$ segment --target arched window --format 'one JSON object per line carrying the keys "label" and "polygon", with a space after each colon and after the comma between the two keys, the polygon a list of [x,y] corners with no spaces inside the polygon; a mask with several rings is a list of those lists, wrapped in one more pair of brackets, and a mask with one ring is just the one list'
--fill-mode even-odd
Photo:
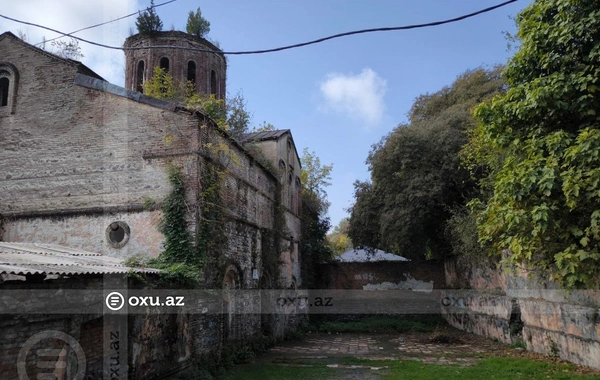
{"label": "arched window", "polygon": [[8,106],[8,99],[9,93],[10,81],[7,77],[3,77],[1,78],[0,79],[0,107],[4,107]]}
{"label": "arched window", "polygon": [[211,70],[210,81],[210,94],[216,95],[217,93],[217,81],[216,72],[213,70]]}
{"label": "arched window", "polygon": [[136,91],[143,93],[143,89],[144,73],[145,65],[143,60],[140,60],[137,65],[136,80],[135,87]]}
{"label": "arched window", "polygon": [[160,59],[160,68],[163,69],[168,72],[169,70],[169,59],[165,57],[164,57]]}
{"label": "arched window", "polygon": [[16,109],[17,92],[19,76],[18,71],[15,66],[7,62],[0,62],[0,115],[14,114]]}
{"label": "arched window", "polygon": [[195,84],[196,82],[196,65],[194,61],[190,61],[188,62],[187,75],[187,80]]}

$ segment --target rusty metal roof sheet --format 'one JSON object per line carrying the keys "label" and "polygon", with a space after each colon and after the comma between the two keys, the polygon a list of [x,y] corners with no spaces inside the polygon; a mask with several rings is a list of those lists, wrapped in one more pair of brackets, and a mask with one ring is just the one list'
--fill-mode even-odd
{"label": "rusty metal roof sheet", "polygon": [[40,274],[75,275],[128,273],[130,271],[137,273],[159,273],[157,269],[129,267],[122,264],[120,259],[109,257],[96,253],[73,248],[49,244],[24,243],[0,242],[0,274],[13,274],[17,275]]}

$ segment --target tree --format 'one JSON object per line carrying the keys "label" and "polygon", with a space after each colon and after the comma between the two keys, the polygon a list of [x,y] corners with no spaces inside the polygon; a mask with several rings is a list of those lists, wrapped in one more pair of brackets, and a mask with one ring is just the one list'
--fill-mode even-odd
{"label": "tree", "polygon": [[274,125],[265,121],[263,121],[263,123],[258,126],[254,127],[252,131],[255,132],[261,132],[274,131],[275,129]]}
{"label": "tree", "polygon": [[523,266],[540,274],[541,278],[554,280],[569,288],[596,285],[600,271],[600,13],[596,0],[539,0],[524,9],[517,17],[519,49],[507,65],[505,73],[510,91],[478,107],[474,113],[479,123],[463,155],[472,168],[485,168],[487,175],[483,184],[489,191],[491,197],[474,199],[470,204],[477,216],[477,226],[481,239],[491,244],[497,256],[504,249],[508,256],[503,262]]}
{"label": "tree", "polygon": [[147,8],[144,12],[140,12],[135,23],[139,34],[146,35],[152,35],[158,32],[163,30],[163,24],[158,15],[155,11],[154,6],[154,0],[151,0],[151,6]]}
{"label": "tree", "polygon": [[249,127],[251,119],[251,115],[247,108],[247,103],[241,91],[238,91],[233,98],[228,99],[227,106],[227,117],[228,131],[231,136],[237,139],[239,139],[245,134],[249,132]]}
{"label": "tree", "polygon": [[352,247],[352,242],[348,235],[349,227],[349,218],[343,218],[330,234],[327,235],[327,241],[329,246],[332,250],[334,255],[338,255],[346,251]]}
{"label": "tree", "polygon": [[331,172],[334,165],[322,165],[319,157],[313,152],[309,152],[308,148],[304,148],[301,160],[302,169],[301,176],[301,180],[303,188],[302,193],[303,199],[314,209],[321,214],[326,214],[330,204],[327,198],[325,188],[331,185]]}
{"label": "tree", "polygon": [[71,38],[69,42],[62,40],[55,40],[50,43],[53,48],[53,53],[65,59],[79,60],[84,57],[81,51],[78,40]]}
{"label": "tree", "polygon": [[332,165],[322,165],[319,159],[314,152],[310,153],[306,147],[301,158],[302,170],[301,176],[302,180],[302,195],[301,232],[300,251],[304,254],[301,266],[303,278],[309,288],[319,287],[319,271],[321,263],[329,261],[334,254],[326,242],[326,235],[330,227],[330,223],[326,213],[329,205],[325,188],[330,185]]}
{"label": "tree", "polygon": [[208,21],[202,16],[200,8],[197,8],[196,12],[190,11],[188,15],[188,21],[187,19],[186,29],[187,33],[203,38],[210,32],[210,22]]}
{"label": "tree", "polygon": [[462,206],[473,197],[476,187],[468,171],[461,167],[458,154],[467,140],[466,133],[476,124],[469,111],[476,105],[504,89],[505,84],[500,74],[502,68],[497,67],[487,70],[481,68],[468,71],[458,77],[452,85],[432,94],[421,95],[415,101],[409,113],[409,123],[400,125],[373,147],[367,159],[371,176],[371,182],[355,182],[355,203],[351,209],[349,235],[357,248],[377,248],[413,259],[443,257],[451,252],[450,243],[445,235],[446,223],[450,217],[452,209]]}

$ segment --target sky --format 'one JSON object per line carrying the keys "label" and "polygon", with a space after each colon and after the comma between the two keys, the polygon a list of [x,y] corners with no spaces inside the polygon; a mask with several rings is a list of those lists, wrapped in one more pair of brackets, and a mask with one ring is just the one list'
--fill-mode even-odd
{"label": "sky", "polygon": [[[280,129],[291,129],[299,154],[305,148],[317,155],[323,164],[333,164],[331,186],[326,189],[331,206],[329,210],[332,226],[348,215],[346,210],[353,204],[353,182],[370,178],[365,160],[372,146],[399,124],[408,121],[406,116],[417,95],[439,91],[468,69],[505,63],[514,52],[508,51],[504,32],[515,32],[514,17],[532,1],[521,0],[491,12],[451,24],[421,29],[361,34],[285,51],[259,55],[228,56],[227,91],[231,97],[241,90],[253,117],[251,125],[256,126],[265,121]],[[200,7],[203,15],[211,24],[209,39],[217,41],[224,51],[257,50],[293,44],[353,30],[418,24],[449,19],[498,4],[504,0],[252,0],[230,0],[208,1],[178,0],[156,9],[164,25],[164,30],[185,30],[188,12]],[[150,0],[20,0],[1,10],[3,15],[68,32],[123,16],[149,6]],[[124,53],[80,43],[84,56],[81,61],[110,82],[124,86]],[[81,32],[76,36],[119,47],[135,28],[135,16],[105,26]],[[58,36],[52,32],[0,19],[0,31],[24,32],[32,44]],[[47,50],[54,48],[47,42]],[[155,0],[159,4],[166,0]]]}

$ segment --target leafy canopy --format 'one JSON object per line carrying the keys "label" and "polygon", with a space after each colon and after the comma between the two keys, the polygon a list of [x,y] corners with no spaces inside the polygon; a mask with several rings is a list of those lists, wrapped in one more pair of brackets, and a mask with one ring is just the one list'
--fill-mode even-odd
{"label": "leafy canopy", "polygon": [[188,15],[188,21],[187,19],[186,29],[187,33],[200,37],[204,38],[210,31],[210,22],[208,21],[202,16],[200,8],[195,11],[190,11]]}
{"label": "leafy canopy", "polygon": [[139,13],[135,24],[138,30],[138,33],[144,35],[152,35],[158,32],[163,30],[163,24],[158,15],[155,11],[154,4],[154,0],[151,0],[151,6],[144,11]]}
{"label": "leafy canopy", "polygon": [[570,288],[594,284],[600,272],[600,9],[596,0],[538,0],[522,11],[517,18],[519,50],[507,65],[505,73],[510,90],[506,94],[478,107],[474,113],[479,123],[463,154],[471,168],[485,168],[487,174],[484,183],[491,195],[489,199],[477,198],[470,203],[477,216],[477,227],[481,239],[490,243],[498,255],[501,250],[507,250],[506,263],[522,265]]}
{"label": "leafy canopy", "polygon": [[300,250],[303,255],[301,266],[303,282],[310,288],[318,288],[323,284],[319,284],[319,264],[329,261],[332,257],[333,253],[326,240],[326,235],[331,226],[327,213],[329,205],[325,188],[330,185],[332,165],[322,165],[319,156],[305,148],[301,157],[302,170],[301,175],[302,184],[301,233]]}
{"label": "leafy canopy", "polygon": [[422,95],[416,99],[408,115],[409,123],[400,125],[373,147],[367,159],[371,176],[371,182],[355,182],[355,203],[351,209],[349,234],[355,246],[363,248],[377,248],[411,258],[442,257],[450,252],[450,244],[445,235],[446,223],[451,216],[451,209],[464,205],[474,194],[476,187],[468,171],[461,167],[458,153],[467,140],[466,132],[474,127],[474,120],[469,111],[476,105],[502,91],[506,87],[500,74],[502,69],[498,67],[489,70],[479,69],[468,71],[458,77],[453,84],[435,93]]}

